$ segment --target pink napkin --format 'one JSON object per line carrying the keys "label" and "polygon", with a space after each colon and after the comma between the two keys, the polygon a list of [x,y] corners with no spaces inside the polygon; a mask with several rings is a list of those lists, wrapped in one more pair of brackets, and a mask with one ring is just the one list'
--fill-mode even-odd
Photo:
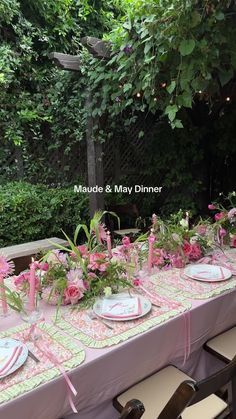
{"label": "pink napkin", "polygon": [[1,364],[0,369],[0,378],[9,372],[10,370],[14,365],[22,352],[23,348],[22,346],[16,346],[18,347],[9,348],[7,351],[3,361]]}
{"label": "pink napkin", "polygon": [[139,297],[133,297],[131,298],[120,299],[114,300],[104,300],[101,315],[105,317],[121,319],[122,318],[128,318],[138,316],[142,313],[141,302]]}

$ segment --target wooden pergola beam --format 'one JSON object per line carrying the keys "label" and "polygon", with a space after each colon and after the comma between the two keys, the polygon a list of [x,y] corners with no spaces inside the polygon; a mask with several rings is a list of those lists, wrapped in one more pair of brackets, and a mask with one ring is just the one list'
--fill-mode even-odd
{"label": "wooden pergola beam", "polygon": [[94,37],[86,36],[81,39],[81,42],[95,58],[103,59],[107,59],[110,58],[111,54],[111,44],[108,42],[99,39]]}
{"label": "wooden pergola beam", "polygon": [[80,71],[80,63],[81,65],[80,58],[77,56],[75,56],[67,54],[54,52],[49,54],[49,58],[51,58],[56,65],[58,67],[64,70],[73,71]]}

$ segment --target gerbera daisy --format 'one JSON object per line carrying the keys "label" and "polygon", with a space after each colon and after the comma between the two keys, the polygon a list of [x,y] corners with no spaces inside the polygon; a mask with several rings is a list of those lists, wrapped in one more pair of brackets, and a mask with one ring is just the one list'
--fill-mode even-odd
{"label": "gerbera daisy", "polygon": [[6,277],[12,274],[14,271],[15,266],[13,261],[9,260],[8,259],[7,257],[2,254],[0,254],[0,277]]}

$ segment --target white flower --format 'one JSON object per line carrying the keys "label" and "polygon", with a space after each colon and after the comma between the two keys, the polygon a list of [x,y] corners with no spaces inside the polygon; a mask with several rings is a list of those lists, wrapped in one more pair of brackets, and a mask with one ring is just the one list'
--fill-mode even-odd
{"label": "white flower", "polygon": [[198,240],[198,236],[194,235],[196,236],[191,237],[190,240],[190,244],[195,244]]}
{"label": "white flower", "polygon": [[180,222],[179,222],[182,227],[187,228],[188,228],[188,221],[185,219],[181,219]]}
{"label": "white flower", "polygon": [[105,287],[104,290],[104,294],[107,298],[108,297],[112,295],[112,291],[111,287]]}

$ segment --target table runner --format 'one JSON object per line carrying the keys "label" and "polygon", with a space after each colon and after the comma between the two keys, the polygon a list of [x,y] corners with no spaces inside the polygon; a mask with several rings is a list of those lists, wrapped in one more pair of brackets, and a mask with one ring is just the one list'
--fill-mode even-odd
{"label": "table runner", "polygon": [[[29,357],[28,357],[24,365],[14,373],[0,380],[0,403],[2,403],[10,400],[29,391],[38,386],[49,381],[54,378],[61,375],[61,373],[57,367],[35,347],[34,342],[27,341],[27,346],[37,357],[41,361],[37,363]],[[76,367],[82,363],[85,358],[85,354],[84,350],[80,348],[78,344],[71,342],[71,339],[66,336],[59,331],[52,325],[42,323],[37,326],[40,335],[42,335],[37,342],[39,346],[41,339],[55,354],[66,370],[69,370]],[[25,337],[29,332],[30,326],[23,324],[23,325],[10,329],[0,334],[0,338],[9,337],[24,341]]]}
{"label": "table runner", "polygon": [[[162,299],[161,308],[153,306],[151,312],[142,318],[130,321],[119,322],[113,321],[108,322],[113,328],[112,330],[106,327],[99,318],[91,319],[89,310],[73,310],[66,308],[57,320],[56,325],[74,338],[78,339],[87,346],[93,348],[102,348],[112,346],[142,333],[191,308],[191,303],[183,300],[180,298],[166,297],[164,304]],[[159,296],[156,294],[155,302],[158,303]]]}

